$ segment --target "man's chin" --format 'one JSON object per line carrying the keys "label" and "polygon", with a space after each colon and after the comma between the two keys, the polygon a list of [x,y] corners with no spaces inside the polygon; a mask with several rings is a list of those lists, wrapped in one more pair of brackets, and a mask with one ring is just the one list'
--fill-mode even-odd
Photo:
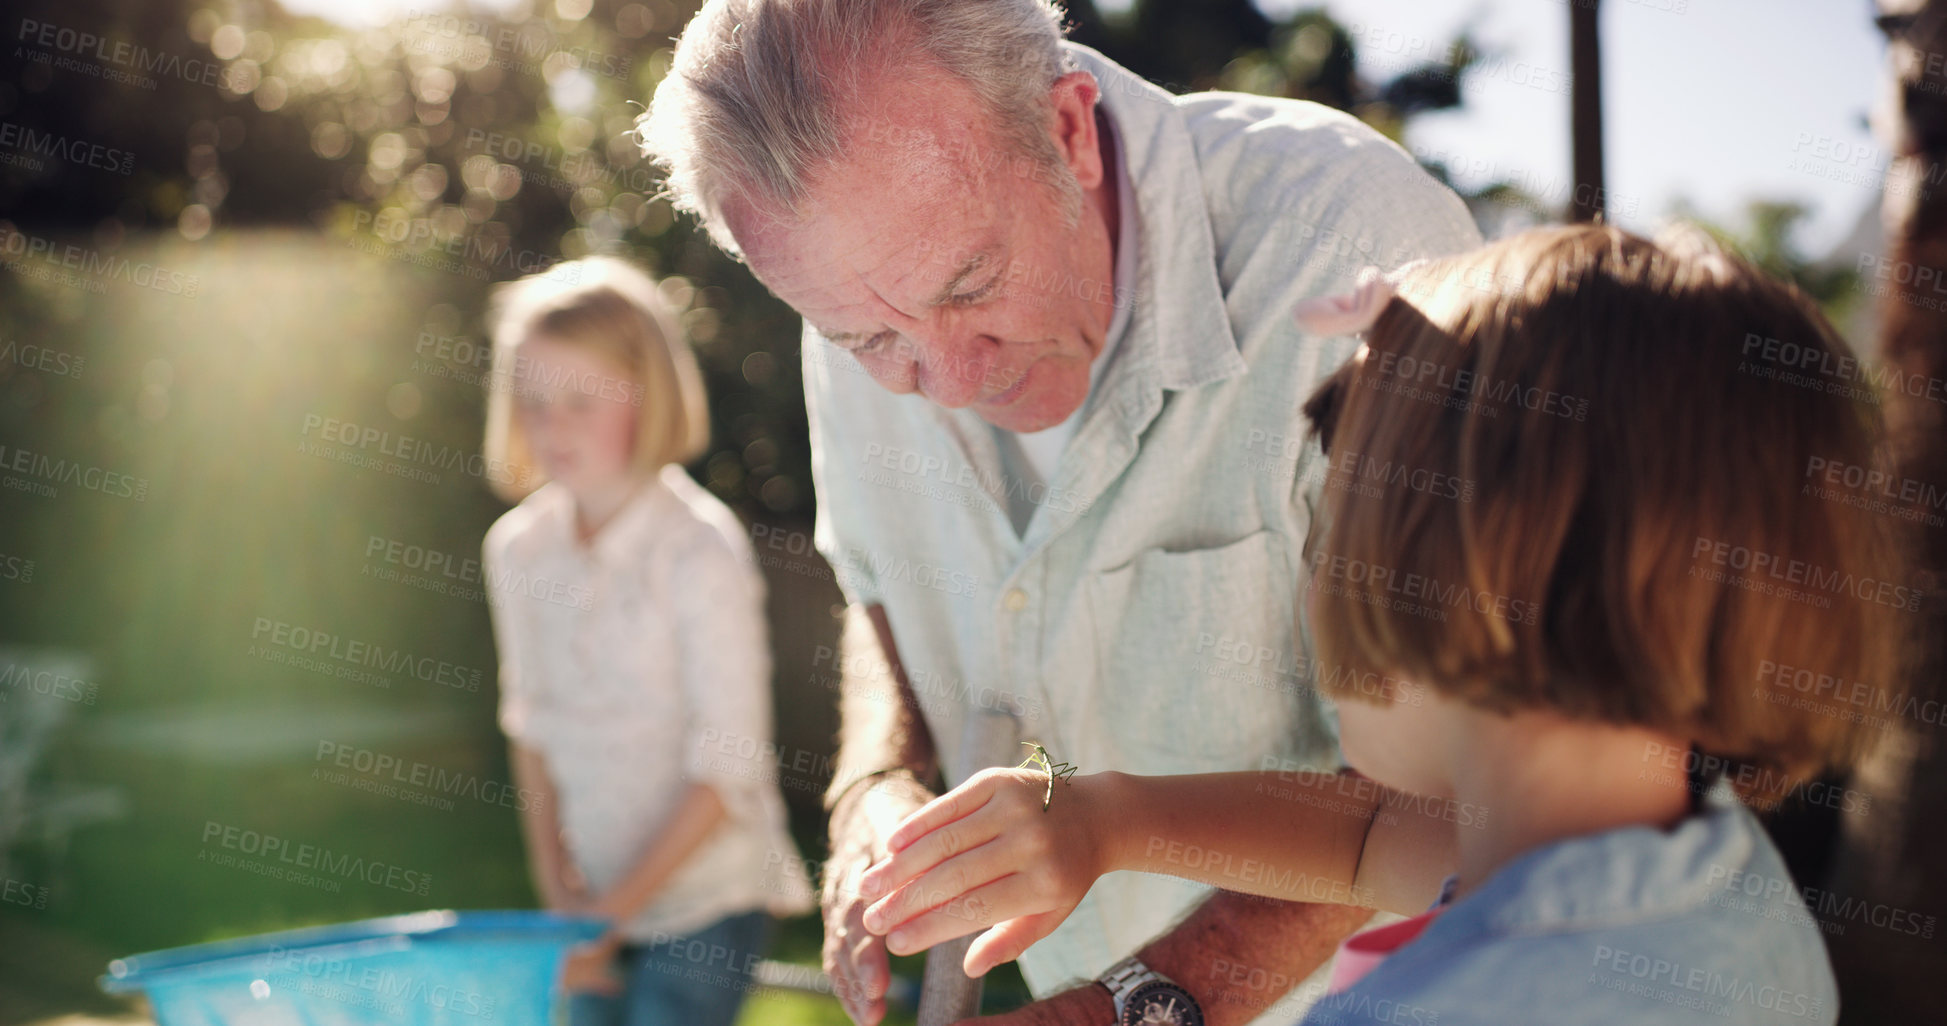
{"label": "man's chin", "polygon": [[982,419],[1000,429],[1023,434],[1039,432],[1060,425],[1076,414],[1087,398],[1088,390],[1086,381],[1071,383],[1052,374],[1043,379],[1032,383],[1031,390],[1012,401],[1001,405],[975,404],[975,410]]}
{"label": "man's chin", "polygon": [[998,409],[975,407],[982,419],[1000,429],[1021,434],[1036,433],[1059,425],[1072,416],[1081,404],[1077,402],[1071,404],[1053,405],[1043,405],[1029,410],[1024,402]]}

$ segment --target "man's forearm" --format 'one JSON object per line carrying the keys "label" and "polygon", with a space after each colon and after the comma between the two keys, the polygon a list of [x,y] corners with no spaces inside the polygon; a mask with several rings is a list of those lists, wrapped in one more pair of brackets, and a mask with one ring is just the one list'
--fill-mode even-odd
{"label": "man's forearm", "polygon": [[879,783],[873,776],[892,769],[905,769],[921,782],[929,781],[937,772],[937,760],[931,737],[903,671],[883,607],[855,605],[849,608],[840,648],[840,738],[834,762],[834,776],[826,797],[836,834],[860,793]]}
{"label": "man's forearm", "polygon": [[848,609],[846,627],[840,647],[840,741],[832,784],[827,795],[830,847],[821,895],[826,929],[821,961],[852,1021],[870,1026],[882,1020],[891,979],[884,942],[865,929],[862,917],[867,904],[856,884],[870,862],[883,855],[883,841],[904,817],[925,803],[932,793],[921,783],[935,775],[934,748],[902,670],[883,608],[854,606]]}
{"label": "man's forearm", "polygon": [[[1335,953],[1337,943],[1371,918],[1371,909],[1275,900],[1219,891],[1180,924],[1137,952],[1144,964],[1187,989],[1202,1008],[1207,1026],[1244,1026],[1292,990]],[[977,1022],[994,1026],[1108,1026],[1115,1022],[1113,998],[1105,986],[1091,982],[1037,1001],[1011,1013]]]}
{"label": "man's forearm", "polygon": [[1185,987],[1202,1007],[1208,1026],[1242,1026],[1285,995],[1333,955],[1339,942],[1368,921],[1374,912],[1369,908],[1272,900],[1220,890],[1179,925],[1141,950],[1137,956],[1149,967]]}

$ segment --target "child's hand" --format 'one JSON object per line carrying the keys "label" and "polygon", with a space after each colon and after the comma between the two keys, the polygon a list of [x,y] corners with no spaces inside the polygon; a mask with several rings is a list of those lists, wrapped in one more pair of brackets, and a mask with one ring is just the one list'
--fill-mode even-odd
{"label": "child's hand", "polygon": [[988,769],[908,816],[888,839],[889,857],[868,871],[859,882],[862,895],[879,898],[866,911],[864,922],[870,932],[888,936],[888,947],[895,955],[912,953],[989,926],[995,927],[971,944],[964,961],[965,972],[977,977],[996,965],[1015,958],[1054,929],[1071,913],[1097,877],[1107,870],[1101,833],[1113,773],[1055,782],[1051,804],[1043,811],[1050,780],[1045,772],[1028,769]]}
{"label": "child's hand", "polygon": [[580,899],[578,915],[599,919],[612,924],[619,923],[632,917],[639,907],[625,907],[620,896],[620,888],[612,888],[603,895],[583,894]]}
{"label": "child's hand", "polygon": [[615,973],[615,958],[619,944],[618,940],[605,936],[600,939],[572,948],[564,961],[561,973],[561,984],[564,989],[571,992],[590,992],[612,996],[622,991],[622,984]]}
{"label": "child's hand", "polygon": [[566,916],[579,916],[593,914],[594,898],[583,889],[565,884],[557,884],[543,897],[548,910]]}

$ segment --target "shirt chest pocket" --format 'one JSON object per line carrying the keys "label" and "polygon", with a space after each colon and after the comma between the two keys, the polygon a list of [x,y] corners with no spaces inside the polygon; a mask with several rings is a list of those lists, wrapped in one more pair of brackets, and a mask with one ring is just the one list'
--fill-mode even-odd
{"label": "shirt chest pocket", "polygon": [[1137,772],[1159,774],[1258,769],[1266,755],[1282,755],[1302,746],[1316,727],[1316,707],[1295,649],[1294,590],[1283,537],[1264,529],[1218,547],[1186,551],[1148,550],[1124,565],[1096,574],[1087,585],[1097,651],[1097,708],[1106,711],[1105,729]]}

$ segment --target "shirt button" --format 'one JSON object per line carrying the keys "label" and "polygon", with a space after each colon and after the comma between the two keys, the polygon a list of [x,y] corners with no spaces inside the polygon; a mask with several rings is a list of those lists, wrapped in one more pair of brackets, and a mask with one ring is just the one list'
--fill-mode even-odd
{"label": "shirt button", "polygon": [[1003,601],[1004,607],[1008,612],[1017,612],[1023,609],[1028,601],[1028,596],[1024,591],[1018,588],[1011,588],[1005,593]]}

